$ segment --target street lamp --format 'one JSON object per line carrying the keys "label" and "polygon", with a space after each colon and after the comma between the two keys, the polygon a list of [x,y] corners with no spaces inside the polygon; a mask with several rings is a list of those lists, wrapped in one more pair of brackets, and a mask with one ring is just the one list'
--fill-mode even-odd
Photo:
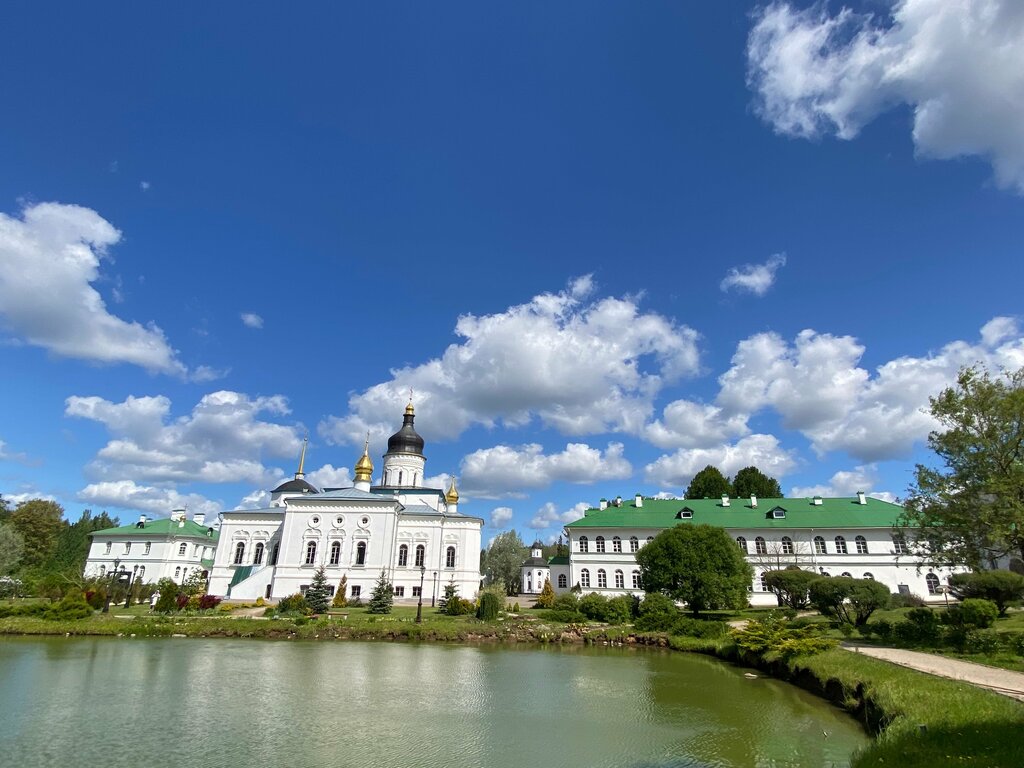
{"label": "street lamp", "polygon": [[434,570],[433,575],[433,587],[431,605],[432,608],[435,607],[436,594],[437,588],[437,580],[438,572]]}
{"label": "street lamp", "polygon": [[421,565],[420,567],[421,575],[421,583],[418,597],[419,597],[417,606],[416,623],[422,623],[422,611],[423,597],[422,593],[425,573],[425,566]]}
{"label": "street lamp", "polygon": [[127,592],[125,607],[127,610],[130,606],[131,594],[133,585],[138,569],[138,565],[134,565],[132,573],[129,578]]}
{"label": "street lamp", "polygon": [[112,595],[112,590],[115,578],[120,564],[120,558],[115,558],[112,570],[110,574],[108,589],[104,606],[102,610],[103,613],[108,613]]}

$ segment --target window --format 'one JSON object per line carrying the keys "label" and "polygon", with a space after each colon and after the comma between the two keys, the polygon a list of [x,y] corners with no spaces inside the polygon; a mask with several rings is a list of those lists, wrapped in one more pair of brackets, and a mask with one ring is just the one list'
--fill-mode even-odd
{"label": "window", "polygon": [[105,545],[105,549],[104,553],[107,554],[111,554],[112,542],[107,541]]}
{"label": "window", "polygon": [[316,541],[308,541],[306,545],[305,555],[305,559],[304,561],[305,565],[313,565],[316,561],[317,545]]}
{"label": "window", "polygon": [[143,578],[145,573],[145,566],[139,566],[137,573],[136,577],[140,582]]}
{"label": "window", "polygon": [[861,536],[858,536],[855,538],[855,542],[857,554],[868,554],[868,548],[867,543],[865,537]]}
{"label": "window", "polygon": [[198,558],[200,549],[200,545],[198,544],[194,544],[193,551],[193,558]]}
{"label": "window", "polygon": [[736,542],[739,548],[744,554],[748,553],[748,547],[746,539],[741,536],[736,538]]}
{"label": "window", "polygon": [[814,545],[816,554],[822,555],[827,554],[827,546],[824,538],[820,536],[816,536],[814,539]]}
{"label": "window", "polygon": [[565,574],[559,574],[557,580],[558,586],[561,590],[567,588],[567,579]]}
{"label": "window", "polygon": [[265,546],[262,542],[258,542],[255,546],[253,560],[253,564],[258,565],[263,563],[264,554],[265,550]]}
{"label": "window", "polygon": [[758,577],[758,590],[762,592],[768,592],[769,590],[766,584],[765,579],[765,574],[763,571]]}
{"label": "window", "polygon": [[763,555],[767,554],[767,549],[765,540],[759,536],[755,538],[755,553],[759,555]]}
{"label": "window", "polygon": [[364,540],[357,543],[356,552],[356,560],[355,565],[360,566],[365,565],[367,544]]}
{"label": "window", "polygon": [[599,569],[597,572],[597,587],[602,589],[607,588],[607,575],[605,569]]}
{"label": "window", "polygon": [[581,587],[586,588],[590,588],[590,574],[588,569],[582,569],[580,577],[580,581]]}
{"label": "window", "polygon": [[424,545],[417,545],[415,552],[415,567],[423,567],[425,562],[425,549]]}
{"label": "window", "polygon": [[622,543],[620,537],[617,536],[613,538],[613,552],[620,553],[622,552]]}
{"label": "window", "polygon": [[624,574],[622,570],[616,570],[614,574],[615,583],[615,587],[619,589],[624,589]]}
{"label": "window", "polygon": [[585,536],[580,536],[579,541],[579,552],[583,553],[587,553],[589,550],[588,538]]}
{"label": "window", "polygon": [[129,554],[131,550],[131,543],[127,541],[124,545],[124,554]]}
{"label": "window", "polygon": [[412,589],[412,597],[420,597],[421,595],[421,587],[417,586],[413,586]]}
{"label": "window", "polygon": [[361,596],[361,586],[357,585],[351,586],[351,595],[353,599],[359,599]]}
{"label": "window", "polygon": [[841,577],[852,578],[852,577],[851,573],[847,572],[843,572],[839,575],[841,575]]}
{"label": "window", "polygon": [[143,554],[145,555],[149,555],[151,551],[152,544],[147,542],[144,546],[144,550]]}
{"label": "window", "polygon": [[605,553],[605,539],[601,536],[597,536],[595,542],[595,549],[597,553]]}
{"label": "window", "polygon": [[180,578],[181,574],[181,566],[177,567],[176,566],[174,578],[176,581]]}
{"label": "window", "polygon": [[834,542],[835,540],[836,550],[837,554],[848,554],[846,541],[843,536],[836,536]]}
{"label": "window", "polygon": [[408,563],[408,545],[403,544],[399,546],[398,559],[398,565],[401,567],[406,567]]}
{"label": "window", "polygon": [[280,543],[278,542],[274,544],[274,545],[270,562],[270,565],[276,566],[278,562]]}
{"label": "window", "polygon": [[446,555],[445,568],[454,568],[456,564],[456,550],[455,546],[449,546],[446,550]]}
{"label": "window", "polygon": [[794,554],[794,547],[792,539],[787,536],[783,536],[781,542],[782,553],[791,555]]}
{"label": "window", "polygon": [[784,519],[786,516],[786,510],[781,507],[776,507],[771,510],[771,514],[773,519]]}
{"label": "window", "polygon": [[939,589],[940,581],[937,575],[931,572],[926,575],[926,583],[929,594],[936,594]]}
{"label": "window", "polygon": [[187,545],[186,543],[181,543],[178,550],[178,555],[180,556],[184,556],[186,555]]}
{"label": "window", "polygon": [[646,540],[647,543],[649,543],[653,541],[654,537],[652,536],[648,536]]}
{"label": "window", "polygon": [[892,538],[894,546],[894,554],[899,555],[906,554],[907,549],[905,539],[899,535],[894,535]]}
{"label": "window", "polygon": [[236,543],[235,549],[233,563],[239,565],[244,562],[245,548],[245,543],[240,541]]}
{"label": "window", "polygon": [[99,572],[101,577],[104,577],[106,574],[106,568],[104,565],[100,565]]}
{"label": "window", "polygon": [[394,597],[404,597],[405,591],[405,586],[394,586]]}
{"label": "window", "polygon": [[629,540],[630,546],[630,552],[634,553],[638,551],[639,547],[639,542],[637,536],[631,536]]}
{"label": "window", "polygon": [[870,580],[874,580],[874,578],[873,574],[869,572],[865,572],[863,576],[863,579]]}
{"label": "window", "polygon": [[339,565],[341,556],[341,542],[337,541],[331,542],[329,564],[333,566]]}
{"label": "window", "polygon": [[640,575],[639,571],[633,571],[631,575],[631,583],[633,589],[641,589]]}
{"label": "window", "polygon": [[401,485],[403,481],[403,471],[399,471],[398,478],[398,484]]}

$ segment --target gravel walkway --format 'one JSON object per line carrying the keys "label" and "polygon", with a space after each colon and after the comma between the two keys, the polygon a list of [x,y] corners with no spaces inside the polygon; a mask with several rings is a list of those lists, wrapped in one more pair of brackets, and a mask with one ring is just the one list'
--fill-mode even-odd
{"label": "gravel walkway", "polygon": [[984,688],[1024,701],[1024,673],[1020,673],[927,653],[885,647],[845,645],[840,646],[851,652],[859,653],[930,674],[965,682]]}

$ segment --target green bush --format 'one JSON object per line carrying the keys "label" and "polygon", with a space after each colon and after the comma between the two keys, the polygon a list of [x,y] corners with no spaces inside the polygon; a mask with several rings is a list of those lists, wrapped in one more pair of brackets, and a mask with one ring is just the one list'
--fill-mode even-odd
{"label": "green bush", "polygon": [[277,605],[277,615],[289,614],[303,616],[310,615],[312,612],[304,596],[299,593],[295,593],[280,600]]}
{"label": "green bush", "polygon": [[605,605],[604,621],[610,624],[626,624],[632,621],[634,616],[634,598],[629,595],[621,595],[609,599]]}
{"label": "green bush", "polygon": [[951,606],[943,616],[943,623],[956,627],[983,629],[990,627],[997,617],[999,612],[995,603],[991,600],[974,598],[969,598],[962,601],[959,605]]}
{"label": "green bush", "polygon": [[999,616],[1004,616],[1009,605],[1019,602],[1024,592],[1024,576],[1005,570],[992,570],[973,573],[963,573],[951,575],[949,582],[954,594],[961,598],[982,598],[992,601],[997,607]]}
{"label": "green bush", "polygon": [[14,617],[19,616],[40,616],[46,612],[49,607],[47,603],[37,602],[32,603],[16,604],[0,604],[0,618]]}
{"label": "green bush", "polygon": [[476,607],[472,600],[464,599],[456,595],[448,599],[444,611],[447,615],[452,616],[468,615],[474,612]]}
{"label": "green bush", "polygon": [[543,588],[536,601],[536,605],[541,608],[549,608],[553,607],[556,595],[549,579],[546,579]]}
{"label": "green bush", "polygon": [[671,626],[670,634],[702,638],[716,638],[724,636],[728,630],[728,626],[725,622],[717,621],[706,621],[682,616]]}
{"label": "green bush", "polygon": [[158,581],[156,586],[159,596],[153,610],[159,613],[170,613],[178,610],[177,601],[179,590],[179,586],[174,580],[167,578],[163,578]]}
{"label": "green bush", "polygon": [[47,620],[76,620],[91,617],[94,612],[93,608],[87,603],[84,595],[79,589],[70,589],[60,602],[50,607],[42,616]]}
{"label": "green bush", "polygon": [[512,612],[517,614],[520,613],[520,605],[518,601],[513,604]]}
{"label": "green bush", "polygon": [[856,579],[849,577],[819,577],[810,584],[809,589],[811,603],[824,615],[835,618],[840,622],[860,627],[865,625],[873,612],[888,606],[892,595],[886,586],[871,579]]}
{"label": "green bush", "polygon": [[838,645],[836,640],[822,636],[823,628],[819,625],[809,625],[797,628],[791,627],[789,621],[773,611],[764,617],[751,620],[744,628],[732,630],[732,637],[737,646],[744,650],[761,655],[773,655],[786,659],[796,656],[810,655],[830,649]]}
{"label": "green bush", "polygon": [[919,645],[933,647],[940,644],[942,636],[939,615],[933,610],[929,608],[913,608],[907,612],[905,621],[899,622],[893,626],[893,637],[896,642],[905,645]]}
{"label": "green bush", "polygon": [[542,612],[541,617],[545,620],[556,622],[569,623],[586,623],[587,617],[575,610],[569,610],[554,608]]}
{"label": "green bush", "polygon": [[502,608],[502,600],[492,592],[483,592],[480,597],[480,603],[476,613],[476,618],[487,621],[493,620],[497,618]]}
{"label": "green bush", "polygon": [[638,606],[635,625],[638,630],[645,631],[669,631],[681,615],[673,600],[660,593],[648,593]]}
{"label": "green bush", "polygon": [[576,592],[569,592],[556,597],[551,607],[555,610],[578,612],[580,595]]}
{"label": "green bush", "polygon": [[578,610],[589,619],[595,621],[605,621],[608,599],[602,595],[592,592],[582,597],[579,601]]}
{"label": "green bush", "polygon": [[909,594],[895,593],[891,595],[890,604],[890,608],[919,608],[927,606],[925,600],[919,596],[914,594]]}

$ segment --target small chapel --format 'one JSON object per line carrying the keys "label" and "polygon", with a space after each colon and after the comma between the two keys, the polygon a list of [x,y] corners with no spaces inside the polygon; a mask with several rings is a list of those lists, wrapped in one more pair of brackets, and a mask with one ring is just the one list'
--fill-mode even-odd
{"label": "small chapel", "polygon": [[239,509],[221,513],[218,546],[210,578],[209,593],[236,600],[278,599],[308,590],[317,568],[324,567],[333,591],[345,576],[346,598],[367,600],[382,571],[392,584],[395,600],[437,601],[449,583],[454,583],[462,597],[472,598],[480,588],[480,549],[483,520],[459,512],[459,494],[453,477],[448,490],[423,487],[425,463],[424,440],[415,430],[415,410],[411,400],[405,409],[402,426],[388,440],[378,484],[373,484],[374,465],[369,455],[369,439],[354,467],[354,485],[347,488],[316,488],[304,478],[305,441],[295,476],[272,490],[269,506],[261,509]]}

